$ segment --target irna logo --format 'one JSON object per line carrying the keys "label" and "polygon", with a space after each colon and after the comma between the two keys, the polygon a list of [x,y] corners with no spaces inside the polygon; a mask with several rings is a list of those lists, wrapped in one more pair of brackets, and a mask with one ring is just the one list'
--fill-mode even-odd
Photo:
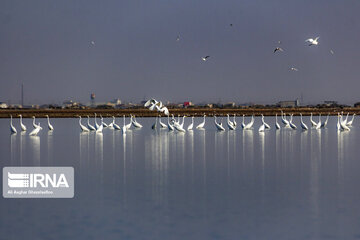
{"label": "irna logo", "polygon": [[34,188],[41,187],[46,188],[51,187],[55,188],[64,187],[69,188],[69,185],[67,180],[64,174],[44,174],[38,173],[32,174],[12,173],[8,172],[8,186],[12,188],[23,188],[27,187]]}

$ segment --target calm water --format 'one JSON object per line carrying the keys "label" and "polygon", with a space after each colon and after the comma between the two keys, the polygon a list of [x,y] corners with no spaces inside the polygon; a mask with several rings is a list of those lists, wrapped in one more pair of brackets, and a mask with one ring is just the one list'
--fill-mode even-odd
{"label": "calm water", "polygon": [[[141,130],[132,130],[124,137],[120,131],[105,129],[102,134],[80,133],[77,119],[52,119],[55,131],[49,132],[44,128],[37,138],[22,134],[10,135],[8,119],[0,119],[0,166],[73,166],[75,170],[75,199],[0,199],[0,239],[64,239],[356,239],[360,239],[360,132],[356,118],[351,132],[336,133],[336,118],[329,119],[328,129],[303,131],[285,130],[277,131],[273,128],[261,135],[257,132],[261,119],[256,117],[255,130],[216,132],[212,118],[207,118],[206,131],[197,130],[183,134],[149,129],[155,119],[139,119],[144,126]],[[24,119],[28,129],[32,128],[30,119]],[[267,117],[266,121],[274,127],[274,119]],[[38,120],[46,127],[44,118]],[[196,125],[203,119],[195,119]],[[295,123],[299,125],[299,119],[295,118]],[[19,126],[16,118],[15,123],[19,131]]]}

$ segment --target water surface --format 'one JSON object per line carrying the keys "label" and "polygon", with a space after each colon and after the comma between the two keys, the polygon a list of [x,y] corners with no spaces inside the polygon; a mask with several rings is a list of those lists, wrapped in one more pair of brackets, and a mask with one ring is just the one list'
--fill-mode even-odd
{"label": "water surface", "polygon": [[[261,134],[257,131],[261,119],[256,118],[254,130],[242,130],[219,132],[215,130],[212,118],[207,118],[206,129],[183,133],[176,133],[158,129],[154,131],[150,127],[155,119],[138,119],[145,127],[131,130],[124,137],[119,130],[105,129],[102,134],[80,133],[77,119],[51,119],[55,130],[51,132],[44,128],[36,138],[22,133],[10,136],[9,119],[0,119],[0,166],[73,166],[75,170],[75,197],[71,199],[0,199],[0,239],[26,239],[30,236],[34,239],[360,239],[360,175],[359,146],[360,134],[356,119],[350,132],[336,132],[336,118],[330,118],[327,129],[305,131],[285,129],[277,131],[273,128]],[[274,118],[266,117],[269,124],[274,127]],[[25,118],[26,125],[31,128],[31,121]],[[195,118],[195,124],[201,122],[203,118]],[[42,126],[46,126],[46,120],[40,119]],[[299,119],[295,117],[295,123],[299,125]],[[18,130],[17,118],[15,122]]]}

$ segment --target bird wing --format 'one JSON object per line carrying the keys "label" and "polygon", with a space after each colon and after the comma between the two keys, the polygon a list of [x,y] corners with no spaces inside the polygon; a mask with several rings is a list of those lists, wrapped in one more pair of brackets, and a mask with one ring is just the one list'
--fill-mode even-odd
{"label": "bird wing", "polygon": [[311,38],[310,38],[306,40],[304,41],[306,42],[311,42],[315,41]]}
{"label": "bird wing", "polygon": [[316,41],[321,37],[316,37],[315,40]]}

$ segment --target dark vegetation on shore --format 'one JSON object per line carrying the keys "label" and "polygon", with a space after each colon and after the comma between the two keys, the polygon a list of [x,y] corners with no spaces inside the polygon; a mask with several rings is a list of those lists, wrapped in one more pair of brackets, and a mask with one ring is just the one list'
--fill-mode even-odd
{"label": "dark vegetation on shore", "polygon": [[[306,107],[286,108],[281,108],[277,107],[271,108],[259,108],[249,107],[247,108],[202,108],[175,108],[169,109],[170,114],[191,116],[202,116],[205,114],[208,116],[226,116],[226,114],[235,114],[238,116],[247,115],[245,116],[253,115],[257,116],[262,114],[265,116],[275,116],[275,114],[280,114],[281,110],[286,114],[291,113],[298,116],[301,112],[304,115],[310,115],[311,112],[315,115],[321,114],[324,115],[330,114],[331,115],[337,115],[338,112],[351,113],[360,114],[360,107],[329,108]],[[41,118],[48,114],[50,118],[72,118],[80,116],[84,117],[88,116],[93,117],[95,113],[99,116],[108,117],[114,116],[116,117],[134,115],[138,117],[152,117],[159,116],[158,111],[151,111],[145,108],[135,108],[133,109],[0,109],[0,118],[8,118],[11,116],[16,117],[20,114],[25,118],[30,118],[34,116],[37,118]]]}

